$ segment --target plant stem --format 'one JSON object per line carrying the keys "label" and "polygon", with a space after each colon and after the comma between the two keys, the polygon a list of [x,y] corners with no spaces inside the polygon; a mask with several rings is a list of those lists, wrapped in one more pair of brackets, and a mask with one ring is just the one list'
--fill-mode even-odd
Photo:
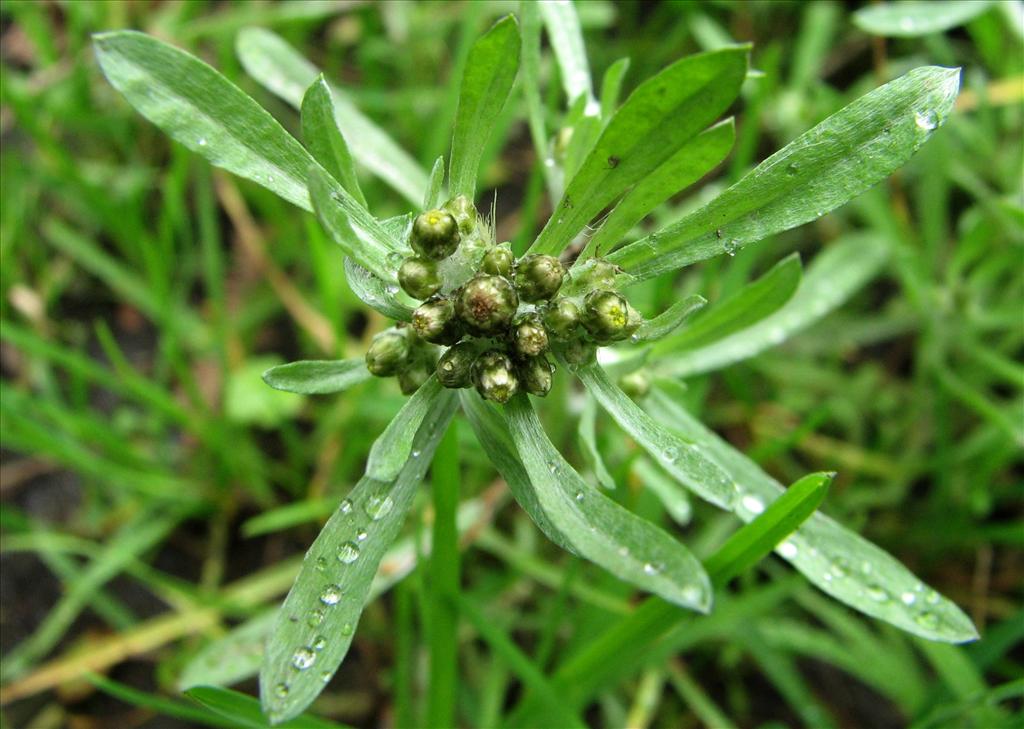
{"label": "plant stem", "polygon": [[427,629],[430,653],[430,689],[428,699],[426,725],[430,727],[453,727],[454,723],[457,670],[457,610],[454,603],[459,591],[459,559],[458,536],[456,520],[459,494],[459,468],[456,420],[452,420],[436,452],[432,470],[434,513],[432,550],[429,562],[429,586],[432,596],[429,608],[431,616]]}

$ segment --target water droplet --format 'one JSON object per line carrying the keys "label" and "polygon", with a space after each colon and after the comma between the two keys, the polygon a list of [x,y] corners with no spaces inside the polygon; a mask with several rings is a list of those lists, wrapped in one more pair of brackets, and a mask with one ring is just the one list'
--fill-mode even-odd
{"label": "water droplet", "polygon": [[763,501],[759,498],[749,494],[742,497],[741,502],[742,507],[749,512],[755,515],[762,513],[765,507]]}
{"label": "water droplet", "polygon": [[311,627],[316,627],[321,624],[325,616],[324,610],[320,608],[316,608],[309,612],[309,615],[307,619],[307,624]]}
{"label": "water droplet", "polygon": [[303,647],[296,650],[292,657],[292,665],[299,670],[305,670],[312,666],[316,660],[316,654],[311,647]]}
{"label": "water droplet", "polygon": [[929,629],[935,629],[938,625],[938,618],[934,613],[928,612],[923,612],[914,617],[916,622],[923,627]]}
{"label": "water droplet", "polygon": [[940,597],[938,593],[933,590],[929,590],[925,596],[925,600],[928,604],[933,605],[939,602]]}
{"label": "water droplet", "polygon": [[911,592],[907,591],[901,594],[900,599],[905,605],[912,605],[917,599],[915,594]]}
{"label": "water droplet", "polygon": [[847,572],[844,564],[840,561],[837,561],[831,565],[831,573],[834,577],[838,578],[842,578],[846,576]]}
{"label": "water droplet", "polygon": [[323,572],[327,569],[327,559],[321,556],[316,559],[315,564],[316,571]]}
{"label": "water droplet", "polygon": [[323,671],[320,675],[321,681],[325,684],[329,682],[332,676],[332,674],[328,671]]}
{"label": "water droplet", "polygon": [[938,119],[936,113],[931,110],[915,113],[915,124],[921,129],[927,131],[934,130],[938,125]]}
{"label": "water droplet", "polygon": [[280,683],[275,686],[274,693],[279,698],[284,698],[288,695],[289,691],[289,686],[284,683]]}
{"label": "water droplet", "polygon": [[360,551],[358,545],[350,541],[342,544],[339,548],[337,554],[337,559],[344,564],[350,564],[354,562],[358,559]]}
{"label": "water droplet", "polygon": [[699,604],[704,602],[704,592],[698,587],[690,585],[684,588],[681,595],[684,601],[694,604]]}
{"label": "water droplet", "polygon": [[342,514],[348,514],[352,512],[353,508],[353,503],[349,499],[345,499],[339,504],[339,509]]}
{"label": "water droplet", "polygon": [[393,499],[386,495],[376,495],[369,498],[366,503],[365,510],[368,516],[375,521],[382,519],[390,513],[394,505]]}
{"label": "water droplet", "polygon": [[889,593],[879,585],[872,584],[867,586],[866,593],[869,598],[877,602],[883,603],[889,601]]}
{"label": "water droplet", "polygon": [[200,138],[198,141],[198,145],[202,147],[206,146],[208,141],[204,138]]}
{"label": "water droplet", "polygon": [[322,636],[318,636],[312,644],[312,648],[317,652],[321,651],[325,647],[327,643],[326,639]]}
{"label": "water droplet", "polygon": [[913,32],[915,28],[915,23],[914,19],[908,16],[905,16],[900,19],[899,24],[901,31],[906,32]]}
{"label": "water droplet", "polygon": [[730,257],[735,255],[740,246],[740,242],[739,239],[732,238],[734,239],[727,239],[723,241],[724,250]]}
{"label": "water droplet", "polygon": [[366,541],[368,537],[368,532],[364,529],[360,529],[356,534],[356,539],[358,542],[362,542]]}
{"label": "water droplet", "polygon": [[558,470],[557,462],[554,460],[552,460],[547,463],[550,472],[553,474]]}
{"label": "water droplet", "polygon": [[345,637],[352,635],[353,631],[353,627],[351,623],[344,623],[340,629],[340,634]]}
{"label": "water droplet", "polygon": [[385,289],[388,294],[393,295],[397,294],[399,290],[398,286],[394,284],[388,284]]}
{"label": "water droplet", "polygon": [[320,596],[320,601],[326,605],[332,606],[336,604],[341,600],[342,594],[340,587],[332,584],[325,587]]}
{"label": "water droplet", "polygon": [[634,334],[630,336],[630,342],[634,344],[640,343],[641,339],[639,335],[640,334]]}
{"label": "water droplet", "polygon": [[392,252],[387,255],[387,260],[390,265],[396,269],[401,266],[404,261],[404,256],[400,253],[396,252]]}
{"label": "water droplet", "polygon": [[657,563],[645,563],[643,566],[644,573],[651,576],[659,574],[663,568],[661,564]]}
{"label": "water droplet", "polygon": [[267,179],[268,183],[273,183],[274,181],[274,180],[273,176],[268,175]]}
{"label": "water droplet", "polygon": [[415,449],[411,451],[411,457],[414,458],[419,458],[421,454],[421,450]]}
{"label": "water droplet", "polygon": [[618,551],[619,555],[624,557],[629,556],[630,552],[629,548],[625,546],[621,546]]}
{"label": "water droplet", "polygon": [[663,450],[663,455],[666,460],[670,462],[675,462],[679,457],[679,451],[677,447],[673,446],[669,446]]}
{"label": "water droplet", "polygon": [[832,573],[828,572],[825,572],[823,576],[824,581],[828,583],[832,581],[833,577]]}
{"label": "water droplet", "polygon": [[798,553],[798,549],[796,545],[787,540],[778,545],[777,552],[786,559],[792,559],[796,557]]}
{"label": "water droplet", "polygon": [[575,495],[575,499],[578,503],[583,501],[585,496],[583,492],[584,491],[577,491]]}
{"label": "water droplet", "polygon": [[865,574],[870,574],[873,570],[873,564],[869,561],[864,561],[861,566],[861,571]]}
{"label": "water droplet", "polygon": [[794,175],[798,172],[799,168],[798,163],[794,162],[787,165],[787,172],[792,175]]}

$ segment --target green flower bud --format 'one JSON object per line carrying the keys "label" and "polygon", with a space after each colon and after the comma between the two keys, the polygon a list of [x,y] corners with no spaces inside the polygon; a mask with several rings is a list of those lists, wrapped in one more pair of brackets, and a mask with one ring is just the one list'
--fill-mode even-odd
{"label": "green flower bud", "polygon": [[651,379],[648,370],[642,368],[619,376],[618,385],[627,396],[634,400],[642,399],[649,392],[651,384]]}
{"label": "green flower bud", "polygon": [[581,339],[574,339],[565,344],[562,350],[561,355],[570,366],[577,366],[590,364],[596,361],[596,346]]}
{"label": "green flower bud", "polygon": [[543,317],[544,323],[550,335],[555,339],[564,340],[571,338],[576,331],[580,323],[580,309],[573,300],[562,297],[558,297],[553,300],[545,307]]}
{"label": "green flower bud", "polygon": [[443,210],[430,210],[419,215],[414,221],[410,238],[410,244],[414,251],[420,255],[433,260],[441,260],[450,256],[457,248],[460,240],[459,229],[455,218],[449,213]]}
{"label": "green flower bud", "polygon": [[505,403],[519,390],[519,381],[509,357],[501,352],[492,350],[481,354],[473,364],[473,380],[477,390],[483,398],[500,403]]}
{"label": "green flower bud", "polygon": [[478,275],[468,281],[457,294],[456,303],[456,313],[471,333],[479,337],[506,331],[518,307],[519,301],[515,289],[505,277],[489,275]]}
{"label": "green flower bud", "polygon": [[404,329],[392,328],[379,333],[375,336],[365,356],[366,365],[371,374],[380,377],[387,377],[395,374],[408,363],[410,352],[410,341],[407,333]]}
{"label": "green flower bud", "polygon": [[437,262],[421,257],[409,257],[403,262],[398,272],[398,281],[402,289],[413,298],[421,300],[427,299],[436,293],[441,287],[441,281],[438,271]]}
{"label": "green flower bud", "polygon": [[437,365],[438,378],[442,385],[448,388],[461,388],[471,385],[473,364],[477,356],[475,346],[469,342],[461,342],[449,348],[440,358]]}
{"label": "green flower bud", "polygon": [[593,259],[589,264],[585,266],[581,272],[581,278],[584,285],[588,290],[599,289],[614,289],[617,276],[622,271],[619,267],[603,259]]}
{"label": "green flower bud", "polygon": [[520,363],[518,369],[519,378],[525,391],[536,396],[545,397],[551,389],[553,379],[554,367],[544,356],[529,358]]}
{"label": "green flower bud", "polygon": [[549,342],[547,332],[538,313],[529,313],[517,317],[513,324],[511,332],[512,346],[515,354],[521,357],[535,357],[547,350]]}
{"label": "green flower bud", "polygon": [[485,254],[481,262],[480,270],[484,273],[492,275],[499,275],[507,278],[510,275],[514,261],[514,257],[511,251],[505,244],[492,248]]}
{"label": "green flower bud", "polygon": [[584,301],[584,310],[582,318],[582,323],[590,335],[600,344],[625,338],[630,335],[631,317],[631,308],[628,303],[623,297],[611,290],[597,290],[587,295]]}
{"label": "green flower bud", "polygon": [[535,302],[552,298],[558,291],[565,275],[565,268],[557,258],[546,255],[531,255],[523,258],[516,265],[515,282],[518,293],[523,300],[529,302]]}
{"label": "green flower bud", "polygon": [[476,226],[478,215],[477,211],[471,200],[462,194],[445,203],[442,208],[454,217],[457,222],[459,231],[465,235],[472,233]]}
{"label": "green flower bud", "polygon": [[454,344],[461,336],[461,329],[455,314],[455,306],[449,298],[437,298],[421,304],[412,314],[412,327],[418,336],[428,342],[436,344]]}

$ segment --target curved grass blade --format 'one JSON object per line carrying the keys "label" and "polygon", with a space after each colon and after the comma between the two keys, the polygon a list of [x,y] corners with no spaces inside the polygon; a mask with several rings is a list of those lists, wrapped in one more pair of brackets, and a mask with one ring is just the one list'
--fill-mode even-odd
{"label": "curved grass blade", "polygon": [[654,346],[651,355],[666,354],[699,347],[721,339],[741,330],[749,328],[778,310],[792,298],[800,283],[802,271],[799,254],[793,253],[775,264],[770,270],[694,320],[686,329]]}
{"label": "curved grass blade", "polygon": [[833,244],[813,261],[795,294],[780,309],[753,325],[704,346],[681,352],[672,347],[670,339],[658,343],[659,356],[652,357],[652,364],[660,374],[683,377],[718,369],[753,356],[784,341],[795,333],[805,328],[842,304],[878,272],[888,257],[888,250],[883,241],[869,234],[848,236]]}
{"label": "curved grass blade", "polygon": [[306,708],[319,694],[346,655],[380,561],[397,534],[437,446],[455,410],[456,398],[446,391],[437,403],[434,413],[417,434],[412,448],[420,454],[409,459],[394,482],[381,482],[364,476],[327,523],[305,556],[300,572],[277,617],[273,633],[267,644],[260,676],[260,692],[264,713],[275,723],[290,719]]}
{"label": "curved grass blade", "polygon": [[465,195],[473,200],[483,151],[510,92],[519,66],[520,42],[518,23],[514,16],[509,15],[499,21],[473,44],[466,61],[454,127],[449,172],[449,186],[451,195]]}
{"label": "curved grass blade", "polygon": [[[977,632],[970,620],[956,605],[925,585],[887,552],[817,511],[790,537],[776,547],[775,552],[794,566],[811,582],[825,593],[859,611],[890,623],[910,633],[941,642],[966,642],[977,638]],[[762,471],[759,466],[713,433],[656,387],[646,400],[650,410],[659,421],[670,423],[675,431],[709,453],[741,486],[741,495],[735,505],[734,513],[746,522],[752,521],[786,490],[780,484]]]}
{"label": "curved grass blade", "polygon": [[[198,686],[185,691],[187,696],[211,711],[234,722],[235,726],[241,729],[263,729],[266,725],[266,719],[261,715],[259,701],[249,696],[229,689],[213,686]],[[340,725],[309,715],[303,715],[290,721],[284,721],[278,725],[284,729],[342,729]]]}
{"label": "curved grass blade", "polygon": [[366,380],[371,376],[362,357],[345,360],[309,361],[299,361],[273,367],[265,371],[262,376],[265,383],[275,389],[300,394],[327,394],[339,392]]}
{"label": "curved grass blade", "polygon": [[976,17],[988,11],[993,4],[992,0],[947,0],[941,3],[917,1],[899,2],[890,2],[866,6],[859,9],[852,16],[853,23],[862,30],[875,35],[893,37],[916,37],[945,31],[964,24]]}
{"label": "curved grass blade", "polygon": [[701,133],[683,145],[675,154],[638,182],[619,202],[594,236],[589,241],[576,262],[581,262],[593,255],[606,254],[616,247],[631,229],[653,210],[668,199],[696,182],[722,162],[732,148],[735,138],[734,121],[730,118]]}
{"label": "curved grass blade", "polygon": [[636,459],[633,465],[634,471],[645,488],[652,492],[662,504],[673,521],[682,526],[687,526],[692,518],[692,505],[687,491],[679,488],[675,482],[649,460],[643,457]]}
{"label": "curved grass blade", "polygon": [[864,96],[834,114],[761,163],[714,200],[675,223],[613,253],[609,259],[640,280],[725,253],[818,218],[868,189],[904,164],[949,116],[959,89],[959,69],[920,67]]}
{"label": "curved grass blade", "polygon": [[636,342],[657,340],[667,336],[684,323],[694,314],[704,308],[707,303],[706,299],[699,295],[691,295],[674,303],[662,313],[644,322],[633,337]]}
{"label": "curved grass blade", "polygon": [[535,411],[526,396],[520,394],[505,406],[511,436],[530,480],[538,503],[550,521],[571,544],[575,552],[635,586],[658,595],[673,604],[703,612],[710,610],[712,594],[708,577],[699,562],[684,546],[650,523],[625,509],[586,482],[564,459],[545,434]]}
{"label": "curved grass blade", "polygon": [[187,663],[178,680],[178,688],[183,691],[198,686],[207,685],[228,686],[249,678],[257,673],[263,656],[264,644],[271,632],[277,616],[277,610],[268,610],[234,628],[222,637],[206,645]]}
{"label": "curved grass blade", "polygon": [[344,260],[346,280],[355,295],[366,304],[390,319],[407,322],[411,321],[413,309],[397,300],[395,296],[397,292],[397,286],[393,289],[379,278],[347,256]]}
{"label": "curved grass blade", "polygon": [[430,376],[415,392],[390,422],[385,430],[374,443],[369,453],[366,469],[367,477],[381,481],[390,481],[397,476],[411,455],[416,458],[419,454],[412,449],[415,437],[426,416],[441,403],[444,391],[435,374]]}
{"label": "curved grass blade", "polygon": [[598,483],[609,491],[615,490],[615,482],[611,475],[608,471],[596,440],[596,403],[592,397],[586,397],[578,426],[578,439],[584,459],[593,471]]}
{"label": "curved grass blade", "polygon": [[363,208],[367,208],[366,200],[361,190],[347,142],[337,124],[330,88],[321,74],[305,93],[301,105],[301,122],[303,138],[311,154]]}
{"label": "curved grass blade", "polygon": [[100,67],[112,85],[144,116],[180,143],[209,160],[214,165],[257,183],[307,211],[312,209],[306,187],[308,168],[315,162],[298,141],[291,137],[271,115],[240,89],[214,69],[194,56],[145,34],[134,31],[119,31],[93,36]]}
{"label": "curved grass blade", "polygon": [[424,196],[423,205],[423,210],[430,210],[438,207],[442,203],[442,198],[444,179],[444,160],[443,156],[439,156],[432,167],[426,192]]}
{"label": "curved grass blade", "polygon": [[584,113],[589,116],[597,116],[598,106],[594,95],[588,60],[586,54],[579,19],[572,0],[557,0],[553,2],[540,2],[536,4],[548,33],[561,73],[561,77],[568,102],[572,104],[581,96],[586,99]]}
{"label": "curved grass blade", "polygon": [[748,47],[744,46],[694,55],[678,61],[643,83],[633,92],[611,120],[567,188],[553,214],[529,252],[557,255],[586,224],[627,190],[672,156],[679,148],[717,118],[736,97],[746,72]]}
{"label": "curved grass blade", "polygon": [[630,60],[627,56],[618,60],[607,69],[602,80],[600,105],[601,103],[601,118],[606,122],[612,118],[617,107],[624,77],[630,66]]}
{"label": "curved grass blade", "polygon": [[[421,203],[427,184],[427,174],[412,157],[351,103],[343,92],[335,86],[331,86],[333,105],[338,128],[349,138],[358,141],[351,150],[354,157],[414,205]],[[247,73],[267,89],[299,110],[305,90],[316,80],[320,72],[278,35],[264,29],[246,28],[239,32],[236,42],[236,53]]]}
{"label": "curved grass blade", "polygon": [[707,455],[706,451],[691,441],[685,440],[653,419],[614,384],[600,365],[594,364],[577,368],[575,372],[589,391],[620,426],[665,470],[676,480],[708,501],[724,509],[730,509],[736,497],[736,485],[732,477]]}

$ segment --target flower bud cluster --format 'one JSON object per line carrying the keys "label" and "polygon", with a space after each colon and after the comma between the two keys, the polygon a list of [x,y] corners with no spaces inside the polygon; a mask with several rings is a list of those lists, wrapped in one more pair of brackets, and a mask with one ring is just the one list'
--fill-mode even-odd
{"label": "flower bud cluster", "polygon": [[[497,244],[469,199],[461,196],[414,218],[408,242],[415,255],[404,259],[396,275],[403,292],[422,302],[413,312],[410,325],[399,325],[376,336],[366,356],[368,370],[379,377],[397,376],[404,393],[411,393],[434,372],[443,386],[450,388],[475,387],[482,397],[502,404],[520,391],[543,397],[550,391],[555,368],[548,357],[554,352],[572,367],[592,361],[597,347],[629,338],[642,323],[642,317],[615,288],[618,268],[600,259],[587,264],[570,287],[567,268],[553,255],[529,255],[516,259],[508,243]],[[435,345],[447,347],[437,359]]]}

